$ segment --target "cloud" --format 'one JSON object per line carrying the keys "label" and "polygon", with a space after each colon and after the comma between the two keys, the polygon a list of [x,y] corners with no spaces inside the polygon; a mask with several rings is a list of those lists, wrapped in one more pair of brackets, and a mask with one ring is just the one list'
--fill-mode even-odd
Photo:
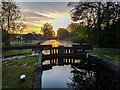
{"label": "cloud", "polygon": [[26,17],[26,21],[33,21],[31,22],[37,21],[37,22],[49,20],[56,20],[58,18],[46,17]]}
{"label": "cloud", "polygon": [[27,28],[41,28],[41,27],[43,23],[37,22],[36,21],[32,22],[25,21],[25,23],[27,26]]}
{"label": "cloud", "polygon": [[37,11],[41,10],[45,12],[52,12],[56,11],[60,12],[69,11],[69,8],[67,6],[68,2],[19,2],[17,3],[21,6],[19,7],[25,8],[31,10],[37,10]]}
{"label": "cloud", "polygon": [[52,17],[52,16],[48,14],[50,13],[46,13],[42,11],[43,12],[37,11],[35,11],[27,9],[22,9],[22,16],[25,17],[26,22],[27,21],[39,21],[52,20],[58,20],[59,18]]}
{"label": "cloud", "polygon": [[32,16],[37,17],[46,17],[46,16],[39,14],[34,11],[30,10],[32,11],[28,10],[24,10],[22,11],[25,16],[30,17],[34,17]]}
{"label": "cloud", "polygon": [[68,27],[66,26],[72,22],[70,21],[72,21],[68,12],[62,12],[64,13],[58,12],[53,12],[55,13],[49,12],[47,12],[47,14],[43,12],[42,13],[36,12],[37,13],[44,16],[45,17],[33,17],[35,16],[31,17],[27,17],[27,23],[26,23],[28,27],[34,28],[35,31],[35,28],[40,28],[44,25],[43,24],[47,22],[47,23],[51,23],[53,25],[53,29],[56,33],[57,31],[57,29],[61,27],[62,28],[63,27],[64,28]]}
{"label": "cloud", "polygon": [[65,6],[68,4],[64,2],[65,3],[59,2],[61,3],[52,2],[54,3],[47,2],[43,3],[45,2],[23,2],[25,3],[20,2],[19,5],[21,8],[22,12],[22,16],[25,17],[25,21],[26,19],[25,23],[27,26],[26,30],[25,31],[25,32],[38,31],[36,32],[40,31],[40,30],[43,25],[43,24],[47,22],[52,24],[53,26],[53,30],[55,30],[55,32],[56,32],[58,28],[62,27],[66,28],[64,27],[68,27],[66,26],[71,23],[72,19],[71,21],[69,13],[69,8]]}

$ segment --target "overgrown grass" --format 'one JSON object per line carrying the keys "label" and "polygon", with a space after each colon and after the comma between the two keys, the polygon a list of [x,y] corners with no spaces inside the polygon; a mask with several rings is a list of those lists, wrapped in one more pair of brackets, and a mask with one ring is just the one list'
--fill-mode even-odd
{"label": "overgrown grass", "polygon": [[106,50],[95,48],[92,50],[88,50],[86,51],[94,54],[97,55],[102,58],[113,62],[117,64],[120,64],[120,60],[119,62],[120,58],[120,54],[112,51]]}
{"label": "overgrown grass", "polygon": [[[7,61],[3,62],[2,73],[2,87],[5,88],[33,88],[34,82],[34,78],[36,67],[34,66],[35,62],[36,64],[38,60],[38,56],[31,56],[33,57],[28,57],[20,59],[9,61]],[[25,74],[26,75],[25,82],[21,82],[19,78],[21,74]],[[28,65],[26,66],[22,66],[27,63]]]}
{"label": "overgrown grass", "polygon": [[8,57],[18,55],[31,54],[32,53],[32,49],[23,49],[21,50],[6,50],[2,51],[2,57]]}

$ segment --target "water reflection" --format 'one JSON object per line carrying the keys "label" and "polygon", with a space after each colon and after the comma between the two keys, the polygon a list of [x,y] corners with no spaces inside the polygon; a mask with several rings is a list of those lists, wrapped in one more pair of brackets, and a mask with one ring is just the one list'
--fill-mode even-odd
{"label": "water reflection", "polygon": [[[101,67],[99,68],[96,64],[90,63],[89,62],[85,60],[73,59],[75,61],[71,63],[62,62],[64,63],[58,63],[60,62],[59,59],[53,59],[52,61],[50,60],[45,60],[43,63],[43,67],[42,84],[42,88],[69,88],[74,89],[76,88],[82,90],[90,89],[95,90],[105,90],[107,89],[112,90],[113,88],[117,90],[120,90],[120,81],[114,78],[107,70],[107,69]],[[70,59],[67,59],[63,58],[63,62],[64,60],[66,60],[66,61]]]}
{"label": "water reflection", "polygon": [[45,56],[46,55],[50,54],[50,50],[42,50],[42,52]]}
{"label": "water reflection", "polygon": [[66,83],[69,82],[70,82],[69,76],[70,74],[71,69],[72,69],[70,65],[66,65],[62,66],[57,66],[51,67],[53,68],[46,71],[43,71],[42,80],[42,88],[68,88]]}
{"label": "water reflection", "polygon": [[52,43],[52,47],[57,47],[61,44],[57,41],[56,41]]}
{"label": "water reflection", "polygon": [[71,82],[68,82],[67,85],[69,88],[76,88],[80,89],[85,90],[89,88],[89,89],[93,89],[95,86],[96,80],[95,76],[95,72],[89,71],[82,69],[78,69],[74,67],[72,71],[70,72],[71,74],[70,78]]}
{"label": "water reflection", "polygon": [[61,43],[56,40],[48,40],[44,42],[40,45],[52,45],[52,47],[58,47],[60,44]]}
{"label": "water reflection", "polygon": [[[113,77],[112,73],[108,70],[102,67],[97,65],[94,63],[90,62],[87,60],[76,59],[72,57],[70,58],[61,57],[57,56],[57,55],[53,57],[51,56],[47,57],[47,54],[50,54],[50,50],[43,50],[42,54],[46,55],[47,61],[46,59],[44,60],[43,58],[43,67],[42,65],[43,74],[41,78],[42,78],[42,88],[68,88],[82,90],[90,89],[95,90],[104,90],[108,89],[111,90],[113,89],[120,90],[120,80],[117,80],[117,78]],[[63,44],[61,43],[60,43],[55,40],[46,41],[46,43],[49,45],[51,43],[53,47],[56,47]],[[59,52],[57,51],[53,51],[57,54]],[[71,51],[66,51],[69,52]]]}
{"label": "water reflection", "polygon": [[48,40],[44,42],[40,45],[52,45],[52,47],[57,47],[61,46],[68,47],[72,47],[72,43],[65,42],[61,42],[57,40]]}
{"label": "water reflection", "polygon": [[111,75],[111,73],[107,71],[108,70],[104,68],[100,69],[96,67],[95,66],[95,71],[93,68],[85,69],[86,67],[90,67],[89,64],[86,64],[85,68],[82,67],[82,70],[79,65],[75,66],[73,66],[73,70],[69,73],[71,73],[71,76],[69,77],[71,81],[72,82],[68,82],[67,84],[69,88],[75,88],[83,90],[89,89],[96,90],[106,90],[106,89],[110,90],[114,89],[116,90],[120,90],[120,80],[119,80]]}
{"label": "water reflection", "polygon": [[82,60],[78,59],[74,59],[64,58],[57,58],[55,59],[43,60],[43,62],[44,60],[43,65],[50,65],[54,66],[59,65],[59,66],[63,65],[74,64],[81,63]]}

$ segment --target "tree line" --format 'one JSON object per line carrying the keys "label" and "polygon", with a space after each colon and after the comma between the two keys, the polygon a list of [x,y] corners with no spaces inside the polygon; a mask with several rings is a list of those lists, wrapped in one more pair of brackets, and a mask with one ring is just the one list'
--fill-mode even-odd
{"label": "tree line", "polygon": [[120,32],[120,27],[119,29],[120,23],[120,2],[107,2],[103,1],[105,2],[70,2],[68,3],[68,7],[72,7],[72,10],[70,12],[72,21],[80,21],[79,23],[75,24],[71,23],[73,24],[69,25],[71,29],[73,40],[77,42],[86,42],[96,44],[103,44],[120,45],[120,38],[119,40]]}

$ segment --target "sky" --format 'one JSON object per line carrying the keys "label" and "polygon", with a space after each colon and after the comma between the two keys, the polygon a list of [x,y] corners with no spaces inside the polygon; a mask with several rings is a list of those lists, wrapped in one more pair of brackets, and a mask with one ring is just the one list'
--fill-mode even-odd
{"label": "sky", "polygon": [[42,26],[43,26],[43,24],[47,23],[51,23],[52,27],[53,25],[53,30],[54,30],[56,34],[58,29],[59,28],[66,28],[68,25],[69,24],[72,22],[70,15],[70,9],[71,8],[67,7],[67,3],[69,2],[17,2],[17,5],[21,8],[21,12],[22,16],[25,20],[24,22],[27,26],[28,27],[24,30],[25,31],[21,33],[25,34],[33,32],[40,33],[42,32],[40,31]]}

